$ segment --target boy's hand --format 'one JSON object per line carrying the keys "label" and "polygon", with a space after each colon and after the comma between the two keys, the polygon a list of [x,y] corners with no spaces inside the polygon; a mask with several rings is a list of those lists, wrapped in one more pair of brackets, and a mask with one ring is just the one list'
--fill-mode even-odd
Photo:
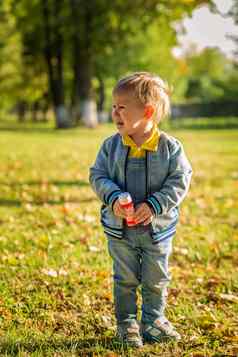
{"label": "boy's hand", "polygon": [[119,199],[117,199],[113,206],[113,213],[116,214],[114,215],[119,217],[122,218],[126,218],[127,214],[126,216],[126,210],[125,212],[124,208],[122,208],[119,202]]}
{"label": "boy's hand", "polygon": [[152,222],[153,216],[154,216],[150,208],[146,203],[141,203],[136,209],[135,213],[134,218],[136,222],[136,224],[143,223],[143,225],[147,225]]}

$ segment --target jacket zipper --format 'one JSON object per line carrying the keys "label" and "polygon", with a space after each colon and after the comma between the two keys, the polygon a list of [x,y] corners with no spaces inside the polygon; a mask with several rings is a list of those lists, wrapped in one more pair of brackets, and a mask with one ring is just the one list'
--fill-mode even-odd
{"label": "jacket zipper", "polygon": [[149,176],[148,178],[149,172],[148,168],[149,164],[149,154],[147,150],[146,151],[146,160],[145,164],[146,168],[146,176],[145,174],[146,182],[146,198],[148,198],[150,193],[149,190]]}
{"label": "jacket zipper", "polygon": [[124,171],[124,190],[126,193],[127,189],[127,180],[126,175],[127,163],[130,150],[130,147],[128,146],[125,160]]}

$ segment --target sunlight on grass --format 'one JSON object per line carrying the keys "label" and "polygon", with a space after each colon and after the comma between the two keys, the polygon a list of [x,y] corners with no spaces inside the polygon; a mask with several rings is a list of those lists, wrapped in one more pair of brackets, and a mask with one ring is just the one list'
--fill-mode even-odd
{"label": "sunlight on grass", "polygon": [[[3,130],[0,134],[1,151],[0,156],[0,246],[1,250],[0,265],[0,350],[2,355],[67,356],[81,355],[106,356],[135,356],[135,351],[125,351],[114,339],[115,326],[112,299],[111,263],[98,216],[100,204],[88,183],[88,171],[95,158],[99,146],[105,137],[113,133],[113,126],[109,124],[93,130],[82,128],[64,131],[56,131],[50,128],[45,131]],[[181,130],[174,128],[168,132],[182,141],[193,168],[194,174],[189,194],[181,209],[181,217],[171,259],[172,282],[170,286],[167,314],[184,337],[181,343],[153,346],[145,346],[140,355],[189,356],[221,356],[238,354],[237,302],[238,290],[238,274],[237,270],[238,252],[238,161],[238,130]]]}

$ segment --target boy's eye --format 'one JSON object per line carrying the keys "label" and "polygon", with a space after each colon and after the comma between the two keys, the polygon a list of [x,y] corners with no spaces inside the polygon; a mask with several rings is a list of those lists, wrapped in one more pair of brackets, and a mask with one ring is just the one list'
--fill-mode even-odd
{"label": "boy's eye", "polygon": [[123,105],[112,105],[112,109],[115,110],[121,110],[125,109],[125,106]]}

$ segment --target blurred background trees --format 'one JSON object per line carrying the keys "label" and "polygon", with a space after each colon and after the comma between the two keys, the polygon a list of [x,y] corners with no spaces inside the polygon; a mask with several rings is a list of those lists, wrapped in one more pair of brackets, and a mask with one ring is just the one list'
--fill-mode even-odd
{"label": "blurred background trees", "polygon": [[[9,109],[18,114],[19,120],[24,121],[28,117],[35,121],[47,119],[51,112],[54,116],[57,128],[67,128],[82,123],[90,127],[96,127],[98,120],[105,120],[110,109],[111,90],[116,80],[130,71],[145,70],[155,72],[167,79],[170,85],[174,87],[173,102],[205,102],[235,99],[237,95],[238,74],[236,64],[216,48],[209,48],[199,52],[193,47],[181,58],[174,57],[172,49],[177,43],[177,36],[174,24],[180,21],[197,7],[203,4],[213,5],[211,0],[173,0],[169,1],[149,0],[139,0],[129,1],[115,0],[111,3],[107,0],[23,0],[16,2],[12,0],[3,0],[0,4],[0,88],[2,117]],[[232,9],[232,15],[237,18],[237,0]]]}
{"label": "blurred background trees", "polygon": [[207,48],[200,52],[192,51],[186,55],[187,73],[187,87],[184,94],[186,99],[199,102],[199,101],[206,102],[226,100],[234,100],[237,95],[237,71],[234,63],[230,60],[217,48]]}

